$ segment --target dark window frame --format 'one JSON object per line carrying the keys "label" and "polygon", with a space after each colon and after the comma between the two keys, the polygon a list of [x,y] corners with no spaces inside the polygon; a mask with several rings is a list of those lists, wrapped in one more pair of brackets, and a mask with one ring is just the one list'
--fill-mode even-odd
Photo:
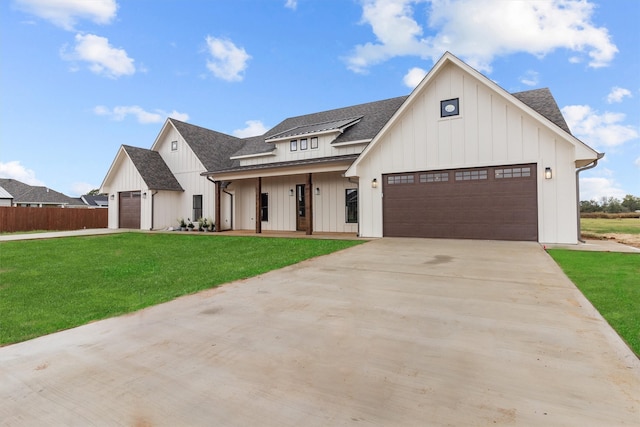
{"label": "dark window frame", "polygon": [[351,188],[353,189],[345,189],[345,223],[358,223],[358,189]]}
{"label": "dark window frame", "polygon": [[193,215],[192,221],[196,221],[200,218],[203,218],[203,196],[201,195],[193,195],[192,199],[193,205],[192,213]]}
{"label": "dark window frame", "polygon": [[312,137],[311,140],[311,149],[318,149],[318,137]]}
{"label": "dark window frame", "polygon": [[307,150],[308,148],[308,142],[307,138],[304,138],[300,139],[300,145],[299,143],[300,149],[301,150]]}
{"label": "dark window frame", "polygon": [[269,220],[269,200],[268,193],[261,193],[260,211],[261,219],[262,222],[268,222]]}
{"label": "dark window frame", "polygon": [[291,140],[290,143],[290,151],[297,151],[297,139],[295,140]]}

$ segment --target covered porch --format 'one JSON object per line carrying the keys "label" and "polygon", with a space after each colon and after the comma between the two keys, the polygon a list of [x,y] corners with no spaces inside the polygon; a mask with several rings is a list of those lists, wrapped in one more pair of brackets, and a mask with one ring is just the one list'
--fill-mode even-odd
{"label": "covered porch", "polygon": [[[296,232],[311,235],[315,233],[346,233],[352,236],[358,234],[358,223],[357,204],[358,183],[356,179],[343,177],[344,173],[353,160],[353,155],[329,158],[244,166],[222,171],[209,172],[202,174],[215,184],[215,220],[218,230],[249,230],[255,234],[266,232]],[[220,224],[223,217],[231,218],[231,224]],[[221,211],[226,205],[231,212]],[[231,203],[222,203],[225,197]]]}

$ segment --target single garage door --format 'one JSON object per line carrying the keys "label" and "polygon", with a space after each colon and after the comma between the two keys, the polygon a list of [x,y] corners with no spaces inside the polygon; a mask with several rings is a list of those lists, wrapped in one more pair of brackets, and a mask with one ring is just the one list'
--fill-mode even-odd
{"label": "single garage door", "polygon": [[386,237],[415,237],[538,241],[536,164],[506,166],[383,175],[383,232]]}
{"label": "single garage door", "polygon": [[119,228],[136,229],[140,229],[141,221],[141,193],[139,192],[123,192],[119,193]]}

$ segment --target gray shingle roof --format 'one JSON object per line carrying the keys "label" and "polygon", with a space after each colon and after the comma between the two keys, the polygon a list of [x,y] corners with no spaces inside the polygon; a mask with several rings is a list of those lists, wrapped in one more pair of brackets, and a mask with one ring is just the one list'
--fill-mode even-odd
{"label": "gray shingle roof", "polygon": [[158,152],[146,149],[123,145],[123,148],[130,158],[146,184],[152,190],[184,191],[175,177]]}
{"label": "gray shingle roof", "polygon": [[555,124],[569,134],[572,134],[556,102],[548,88],[543,88],[515,93],[512,94],[512,95]]}
{"label": "gray shingle roof", "polygon": [[275,139],[286,138],[295,136],[328,131],[338,130],[353,124],[363,116],[355,117],[336,120],[299,126],[293,128],[275,135],[270,136],[268,139]]}
{"label": "gray shingle roof", "polygon": [[[244,145],[232,156],[240,156],[265,153],[275,150],[275,143],[265,141],[272,137],[285,135],[295,129],[302,129],[307,133],[316,128],[321,129],[323,124],[329,123],[334,125],[342,121],[351,121],[355,118],[361,118],[359,122],[349,127],[332,142],[337,143],[353,141],[370,140],[378,133],[407,98],[407,96],[399,97],[331,110],[288,118],[280,123],[263,135],[244,139]],[[211,171],[218,171],[223,169],[207,169]]]}
{"label": "gray shingle roof", "polygon": [[214,170],[232,167],[240,163],[230,159],[234,154],[243,147],[244,143],[242,139],[232,136],[193,125],[170,118],[169,120],[175,127],[207,170]]}
{"label": "gray shingle roof", "polygon": [[0,187],[4,188],[8,193],[12,195],[15,203],[41,204],[54,205],[70,205],[68,206],[84,205],[77,200],[61,193],[43,186],[32,186],[14,179],[0,178]]}

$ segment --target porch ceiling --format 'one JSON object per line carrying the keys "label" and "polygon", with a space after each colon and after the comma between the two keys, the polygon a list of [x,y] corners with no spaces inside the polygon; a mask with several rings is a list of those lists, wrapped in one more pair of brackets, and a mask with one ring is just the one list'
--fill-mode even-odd
{"label": "porch ceiling", "polygon": [[295,175],[305,173],[315,173],[345,171],[359,155],[357,154],[350,155],[309,159],[305,159],[293,161],[262,164],[238,167],[230,169],[217,171],[208,171],[201,174],[210,177],[217,181],[221,180],[242,179],[277,176]]}

